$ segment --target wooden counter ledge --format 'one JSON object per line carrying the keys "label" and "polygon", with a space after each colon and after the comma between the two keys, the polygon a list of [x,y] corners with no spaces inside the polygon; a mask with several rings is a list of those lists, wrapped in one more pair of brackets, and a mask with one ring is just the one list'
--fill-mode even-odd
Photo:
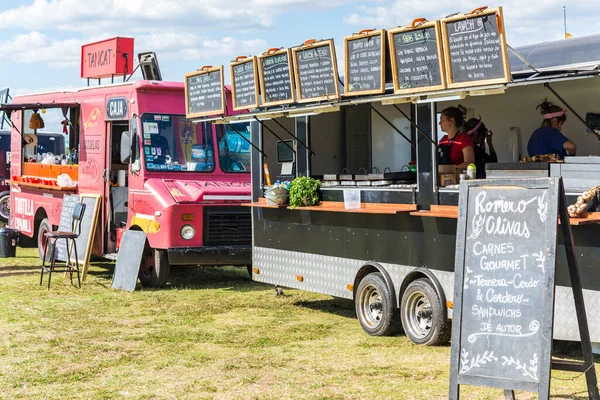
{"label": "wooden counter ledge", "polygon": [[77,190],[77,186],[71,187],[62,187],[50,185],[32,183],[19,181],[7,180],[6,182],[13,185],[17,185],[26,187],[30,187],[50,190],[63,191],[73,191]]}
{"label": "wooden counter ledge", "polygon": [[[294,210],[305,211],[343,212],[354,213],[383,214],[394,214],[415,211],[417,210],[417,206],[413,204],[400,204],[378,203],[361,203],[361,209],[345,209],[343,202],[322,201],[319,205],[313,206],[304,206],[295,208]],[[243,206],[269,208],[282,208],[286,207],[290,209],[289,205],[279,206],[268,205],[265,198],[259,198],[257,203],[249,203],[243,204]]]}
{"label": "wooden counter ledge", "polygon": [[458,206],[435,205],[431,205],[431,210],[422,210],[409,213],[413,216],[428,217],[435,217],[457,219],[458,217]]}

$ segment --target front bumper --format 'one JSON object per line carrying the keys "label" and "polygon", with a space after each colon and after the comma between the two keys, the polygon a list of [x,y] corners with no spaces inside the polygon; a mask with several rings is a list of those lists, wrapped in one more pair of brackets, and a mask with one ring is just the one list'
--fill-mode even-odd
{"label": "front bumper", "polygon": [[249,265],[252,261],[252,245],[237,245],[235,246],[220,246],[186,247],[168,248],[169,265],[188,265],[209,266],[232,265]]}

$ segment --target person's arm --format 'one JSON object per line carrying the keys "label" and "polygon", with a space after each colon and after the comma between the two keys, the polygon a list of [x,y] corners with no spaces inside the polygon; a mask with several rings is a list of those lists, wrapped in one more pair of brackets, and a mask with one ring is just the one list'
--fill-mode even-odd
{"label": "person's arm", "polygon": [[567,140],[563,145],[563,149],[566,150],[567,154],[570,155],[575,155],[576,153],[577,147],[575,143],[570,140]]}
{"label": "person's arm", "polygon": [[465,169],[469,166],[467,165],[474,163],[475,161],[474,151],[473,147],[469,145],[470,146],[467,146],[462,149],[464,162],[461,164],[457,165],[457,168],[461,169]]}

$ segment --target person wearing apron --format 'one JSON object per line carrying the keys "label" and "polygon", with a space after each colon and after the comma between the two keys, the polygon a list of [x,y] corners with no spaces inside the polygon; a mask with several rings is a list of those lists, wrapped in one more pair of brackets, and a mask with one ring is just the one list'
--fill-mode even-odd
{"label": "person wearing apron", "polygon": [[448,107],[442,110],[439,125],[441,130],[447,134],[440,140],[438,146],[438,165],[454,165],[459,169],[466,169],[468,165],[475,162],[473,141],[466,133],[462,131],[464,123],[464,116],[466,113],[466,109],[460,105],[457,107]]}
{"label": "person wearing apron", "polygon": [[[492,141],[492,131],[487,129],[486,125],[482,121],[481,116],[479,119],[473,118],[469,119],[465,124],[466,134],[472,138],[474,145],[474,151],[476,170],[476,179],[486,179],[486,172],[485,167],[487,163],[497,163],[498,159]],[[486,151],[486,143],[489,150],[489,155]]]}

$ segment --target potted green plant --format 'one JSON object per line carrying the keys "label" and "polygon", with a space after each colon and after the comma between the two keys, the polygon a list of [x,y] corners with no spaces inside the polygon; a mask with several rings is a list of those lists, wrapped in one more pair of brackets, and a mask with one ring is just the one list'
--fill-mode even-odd
{"label": "potted green plant", "polygon": [[299,206],[312,206],[318,204],[319,200],[319,196],[318,191],[321,184],[320,180],[315,179],[308,177],[297,177],[291,182],[289,190],[289,200],[290,208],[293,209]]}

